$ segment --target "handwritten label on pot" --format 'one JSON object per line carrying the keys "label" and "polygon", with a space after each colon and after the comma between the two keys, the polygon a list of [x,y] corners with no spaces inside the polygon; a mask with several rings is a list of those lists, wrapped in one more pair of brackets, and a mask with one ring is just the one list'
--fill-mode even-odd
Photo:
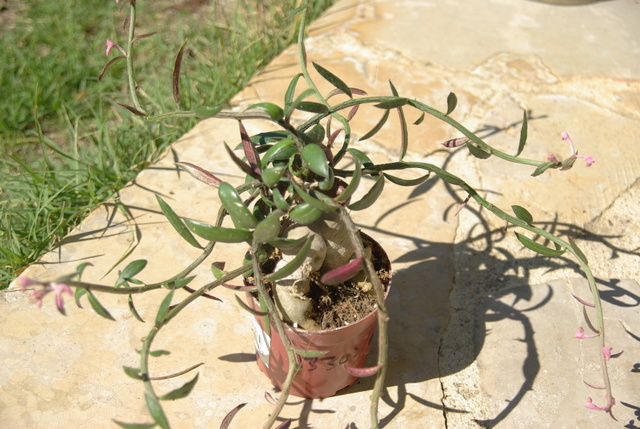
{"label": "handwritten label on pot", "polygon": [[269,367],[269,360],[271,339],[263,330],[255,318],[252,318],[254,333],[255,348],[258,354],[266,367]]}

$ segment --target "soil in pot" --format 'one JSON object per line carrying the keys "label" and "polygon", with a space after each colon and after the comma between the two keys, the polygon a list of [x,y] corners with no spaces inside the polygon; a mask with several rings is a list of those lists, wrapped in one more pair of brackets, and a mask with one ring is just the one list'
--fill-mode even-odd
{"label": "soil in pot", "polygon": [[[319,283],[316,278],[312,283],[310,295],[314,303],[309,315],[324,329],[317,331],[312,331],[286,325],[288,337],[295,349],[327,352],[321,356],[302,358],[302,367],[296,376],[290,394],[307,398],[322,398],[332,396],[338,391],[354,383],[358,379],[344,369],[345,365],[357,368],[364,366],[377,320],[376,301],[369,282],[356,283],[348,281],[341,285],[328,288]],[[288,360],[286,351],[277,333],[273,327],[268,333],[263,317],[254,317],[254,328],[258,366],[270,379],[273,385],[280,389],[288,371]],[[364,244],[372,249],[372,260],[388,294],[391,277],[391,269],[389,259],[379,244],[361,232]],[[249,305],[259,311],[259,304],[253,295],[247,294]]]}

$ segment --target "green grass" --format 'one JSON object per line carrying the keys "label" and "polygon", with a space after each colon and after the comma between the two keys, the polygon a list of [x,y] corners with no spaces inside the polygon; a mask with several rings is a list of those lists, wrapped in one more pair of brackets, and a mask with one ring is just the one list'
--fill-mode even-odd
{"label": "green grass", "polygon": [[[97,77],[108,60],[104,54],[106,38],[125,45],[127,32],[121,28],[128,9],[106,0],[26,0],[18,6],[11,2],[0,17],[3,30],[0,34],[0,247],[0,289],[4,288],[24,268],[53,247],[96,206],[109,199],[117,198],[117,192],[171,143],[195,124],[194,120],[172,120],[158,124],[141,120],[114,103],[131,104],[125,88],[124,61],[114,64],[99,83]],[[256,72],[294,40],[293,22],[285,18],[296,6],[297,0],[270,2],[259,0],[237,0],[225,8],[220,1],[139,1],[138,35],[163,30],[158,35],[136,42],[136,77],[143,92],[142,102],[152,114],[173,110],[171,79],[174,58],[181,44],[187,39],[189,50],[183,61],[183,109],[199,105],[220,108],[245,85]],[[312,18],[318,16],[333,0],[318,0],[313,3]]]}

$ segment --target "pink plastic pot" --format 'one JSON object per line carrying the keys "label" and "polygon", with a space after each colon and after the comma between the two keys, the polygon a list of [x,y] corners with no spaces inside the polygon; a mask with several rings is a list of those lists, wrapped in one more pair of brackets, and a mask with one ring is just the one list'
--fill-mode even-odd
{"label": "pink plastic pot", "polygon": [[[334,395],[340,390],[353,384],[358,378],[345,371],[344,365],[357,368],[364,367],[369,350],[371,339],[377,323],[377,309],[358,321],[345,327],[318,331],[311,331],[286,325],[287,335],[294,348],[303,350],[326,351],[322,356],[310,358],[302,358],[302,366],[295,378],[289,394],[306,398],[326,398]],[[271,323],[271,336],[266,333],[263,316],[253,318],[257,360],[260,370],[266,374],[276,388],[281,389],[288,370],[288,357],[280,337]],[[387,255],[378,243],[363,234],[369,240],[374,244],[373,251],[377,258],[383,261],[389,273],[389,278],[384,283],[388,294],[391,277],[391,268]],[[252,308],[260,310],[259,303],[253,295],[247,293],[247,301]]]}

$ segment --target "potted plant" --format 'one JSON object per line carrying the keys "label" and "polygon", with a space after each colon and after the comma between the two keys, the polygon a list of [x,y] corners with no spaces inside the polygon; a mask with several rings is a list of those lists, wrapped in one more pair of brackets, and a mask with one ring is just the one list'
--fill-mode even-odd
{"label": "potted plant", "polygon": [[[271,103],[257,103],[244,112],[211,112],[205,108],[150,116],[138,99],[131,45],[137,39],[135,35],[136,1],[130,0],[129,43],[125,49],[108,40],[107,55],[115,48],[123,54],[111,60],[105,68],[119,60],[126,60],[132,104],[121,106],[148,120],[189,116],[227,118],[238,122],[239,142],[236,148],[225,145],[225,151],[247,178],[244,183],[236,187],[190,161],[176,164],[197,179],[215,188],[222,204],[216,219],[207,224],[182,218],[158,195],[159,207],[185,243],[203,249],[199,258],[167,281],[148,285],[137,278],[147,262],[134,260],[122,269],[114,286],[89,284],[81,281],[84,264],[76,272],[48,282],[21,277],[17,282],[23,289],[35,287],[31,294],[40,304],[47,293],[55,292],[57,308],[64,312],[62,293],[73,294],[77,300],[86,295],[94,310],[105,317],[109,315],[93,292],[127,294],[132,313],[137,317],[133,295],[165,287],[169,290],[158,309],[153,327],[143,341],[138,368],[125,368],[125,373],[145,384],[145,400],[153,422],[144,427],[169,427],[160,400],[183,398],[196,386],[197,376],[180,388],[160,396],[148,374],[152,344],[158,332],[191,303],[217,286],[225,285],[246,293],[237,303],[254,315],[259,366],[282,392],[265,427],[272,427],[290,394],[322,398],[353,382],[354,377],[376,377],[371,399],[372,427],[378,427],[377,410],[387,370],[387,326],[389,319],[385,303],[392,273],[388,258],[374,239],[359,232],[349,213],[367,209],[376,202],[385,186],[418,186],[432,175],[468,193],[463,205],[472,200],[520,231],[514,234],[523,245],[544,256],[557,257],[567,252],[573,255],[590,284],[592,303],[577,297],[580,304],[595,306],[599,318],[593,323],[586,321],[593,334],[579,330],[576,338],[599,337],[607,404],[600,408],[588,401],[587,407],[611,413],[614,402],[607,373],[607,360],[616,356],[604,342],[604,325],[598,291],[586,257],[571,239],[564,240],[534,225],[531,214],[523,207],[513,205],[511,213],[494,206],[463,179],[432,163],[403,161],[409,146],[405,110],[419,111],[418,125],[427,114],[455,128],[461,136],[443,143],[446,148],[466,147],[473,156],[483,160],[492,156],[527,167],[535,177],[550,169],[568,170],[581,157],[590,166],[595,160],[578,154],[566,132],[561,135],[570,145],[573,153],[562,161],[551,155],[546,161],[521,158],[527,139],[527,116],[525,112],[514,156],[494,148],[451,117],[458,99],[450,92],[444,113],[417,100],[401,96],[390,82],[390,95],[371,96],[349,85],[317,63],[311,66],[335,88],[328,94],[321,94],[310,75],[304,46],[305,24],[304,6],[297,10],[300,17],[298,44],[300,72],[291,80],[282,107]],[[401,125],[398,162],[375,164],[366,153],[353,147],[350,122],[362,105],[374,106],[380,113],[380,121],[359,140],[372,138],[396,112]],[[197,289],[191,289],[192,271],[204,261],[219,242],[249,247],[244,261],[225,261],[211,265],[215,279]],[[361,305],[356,313],[329,317],[322,311],[347,298]],[[363,364],[376,320],[378,331],[377,365],[366,368]],[[249,136],[243,123],[254,119],[267,120],[278,128]],[[179,50],[174,73],[174,93],[179,100],[179,73],[183,49]],[[185,289],[190,295],[177,303],[173,302],[175,289]],[[417,171],[419,177],[408,179],[396,176],[396,171]],[[374,185],[362,190],[362,177],[368,177]],[[244,277],[244,285],[229,286],[230,281]],[[315,386],[319,380],[331,379],[330,386]],[[352,344],[343,344],[359,335],[363,336]],[[542,245],[537,238],[548,241],[553,247]],[[139,427],[132,424],[117,422],[123,427]],[[196,236],[208,242],[203,248]],[[334,335],[343,336],[337,340],[325,339]],[[222,224],[227,216],[233,224]]]}

